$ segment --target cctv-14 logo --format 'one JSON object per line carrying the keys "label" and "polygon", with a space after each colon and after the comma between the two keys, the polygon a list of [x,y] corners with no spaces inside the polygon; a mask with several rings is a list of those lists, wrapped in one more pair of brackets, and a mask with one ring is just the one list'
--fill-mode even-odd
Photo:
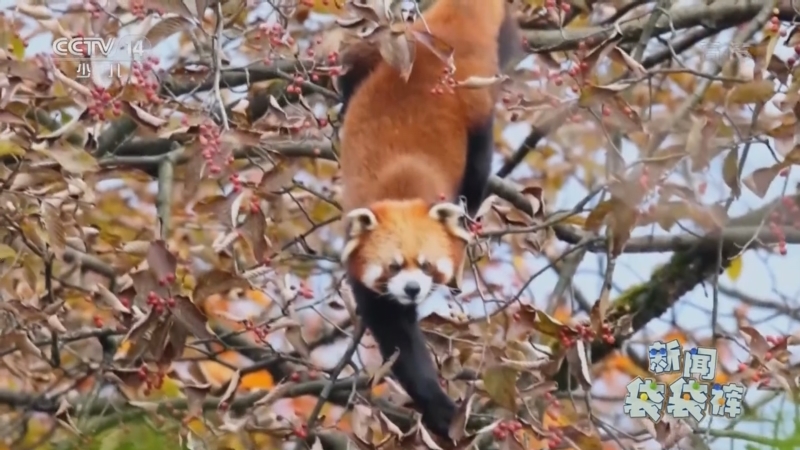
{"label": "cctv-14 logo", "polygon": [[121,36],[108,38],[96,37],[90,37],[58,38],[53,41],[52,47],[54,60],[71,61],[77,63],[76,78],[91,78],[93,68],[108,73],[111,77],[115,76],[119,77],[121,64],[126,63],[131,64],[144,61],[152,49],[148,41],[140,36]]}
{"label": "cctv-14 logo", "polygon": [[650,372],[657,375],[677,373],[681,375],[668,386],[653,379],[637,377],[628,384],[623,411],[630,418],[648,418],[654,422],[660,421],[666,408],[666,414],[675,418],[692,418],[698,422],[704,419],[709,411],[712,416],[735,418],[741,414],[745,390],[744,386],[731,383],[723,385],[714,382],[717,362],[717,349],[696,347],[684,351],[677,339],[669,342],[656,342],[649,346],[648,353]]}

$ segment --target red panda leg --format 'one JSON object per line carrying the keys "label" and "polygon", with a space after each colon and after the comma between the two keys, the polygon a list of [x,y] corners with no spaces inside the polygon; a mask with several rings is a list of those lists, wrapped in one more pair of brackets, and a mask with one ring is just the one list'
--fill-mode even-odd
{"label": "red panda leg", "polygon": [[393,375],[410,396],[422,415],[422,422],[429,430],[443,438],[448,438],[449,427],[456,413],[456,405],[443,390],[439,382],[438,371],[427,348],[425,339],[418,323],[416,307],[407,305],[403,305],[374,293],[352,277],[350,281],[357,306],[357,312],[377,342],[382,355],[386,360],[393,355],[396,349],[399,349],[399,355],[392,368]]}
{"label": "red panda leg", "polygon": [[488,180],[491,174],[491,169],[494,141],[493,117],[489,116],[482,124],[476,126],[468,131],[466,164],[459,190],[459,196],[465,198],[467,210],[473,216],[477,211],[484,199],[487,191]]}

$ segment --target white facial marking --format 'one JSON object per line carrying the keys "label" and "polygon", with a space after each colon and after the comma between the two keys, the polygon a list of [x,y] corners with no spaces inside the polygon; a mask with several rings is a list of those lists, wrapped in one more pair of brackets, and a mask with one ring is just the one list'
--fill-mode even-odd
{"label": "white facial marking", "polygon": [[394,258],[394,262],[398,264],[398,265],[402,265],[404,261],[404,259],[402,255],[401,254],[397,254]]}
{"label": "white facial marking", "polygon": [[[400,303],[405,305],[418,304],[427,298],[433,285],[433,279],[419,269],[404,269],[390,279],[387,285],[387,291]],[[407,289],[417,285],[419,291],[413,297],[408,294]]]}
{"label": "white facial marking", "polygon": [[418,264],[421,266],[425,264],[426,260],[425,256],[424,255],[420,255],[417,260]]}
{"label": "white facial marking", "polygon": [[436,263],[436,268],[439,273],[443,275],[445,282],[449,281],[453,276],[454,270],[454,266],[452,261],[448,258],[440,258]]}
{"label": "white facial marking", "polygon": [[379,265],[370,264],[366,268],[361,278],[361,282],[366,286],[370,288],[374,289],[376,283],[383,273],[383,268]]}

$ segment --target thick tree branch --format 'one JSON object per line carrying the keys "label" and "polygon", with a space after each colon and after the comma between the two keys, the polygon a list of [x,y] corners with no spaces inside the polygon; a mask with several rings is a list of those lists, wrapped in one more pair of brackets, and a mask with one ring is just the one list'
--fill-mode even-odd
{"label": "thick tree branch", "polygon": [[[653,36],[658,36],[667,32],[701,26],[719,29],[732,27],[753,19],[764,6],[764,0],[719,0],[712,3],[697,3],[693,4],[677,3],[658,19],[653,30]],[[600,26],[552,30],[526,30],[524,34],[531,52],[541,53],[576,49],[581,41],[592,39],[595,43],[612,38],[619,38],[625,41],[636,42],[647,27],[650,14],[623,23]],[[796,13],[790,0],[783,0],[779,7],[779,18],[790,22]]]}

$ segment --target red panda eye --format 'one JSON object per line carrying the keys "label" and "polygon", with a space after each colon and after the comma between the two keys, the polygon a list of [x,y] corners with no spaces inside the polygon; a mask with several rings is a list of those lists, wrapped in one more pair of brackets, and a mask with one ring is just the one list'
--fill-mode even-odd
{"label": "red panda eye", "polygon": [[392,273],[396,273],[400,271],[402,267],[401,266],[401,265],[397,263],[393,263],[389,265],[389,269]]}
{"label": "red panda eye", "polygon": [[421,264],[420,267],[423,272],[430,272],[432,268],[432,265],[428,262],[426,261]]}

